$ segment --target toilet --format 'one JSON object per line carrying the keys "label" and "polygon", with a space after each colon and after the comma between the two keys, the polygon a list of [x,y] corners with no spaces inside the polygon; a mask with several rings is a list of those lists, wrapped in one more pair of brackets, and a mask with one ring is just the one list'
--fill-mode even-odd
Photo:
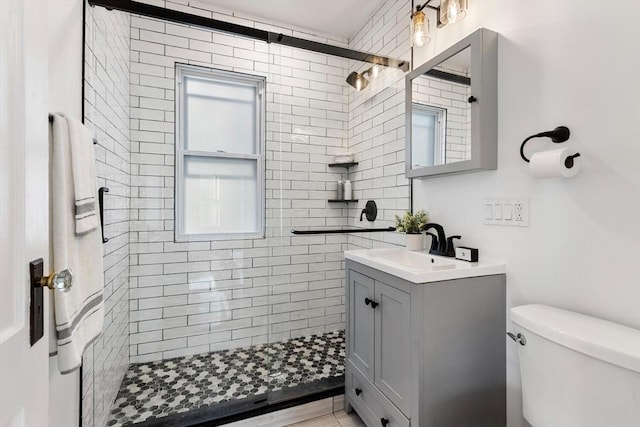
{"label": "toilet", "polygon": [[640,331],[608,321],[544,305],[525,305],[510,309],[510,316],[515,328],[513,345],[517,345],[520,365],[524,417],[534,427],[640,427]]}

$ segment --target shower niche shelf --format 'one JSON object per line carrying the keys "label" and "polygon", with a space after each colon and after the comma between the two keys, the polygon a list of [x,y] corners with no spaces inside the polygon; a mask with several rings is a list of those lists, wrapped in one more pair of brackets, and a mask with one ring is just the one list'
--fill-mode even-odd
{"label": "shower niche shelf", "polygon": [[358,165],[358,162],[349,162],[347,163],[331,163],[327,165],[330,167],[337,167],[350,168],[350,167]]}
{"label": "shower niche shelf", "polygon": [[[327,165],[331,168],[344,168],[347,175],[351,172],[349,169],[353,166],[359,165],[358,164],[358,162],[349,162],[345,163],[331,163]],[[351,199],[347,200],[341,199],[329,199],[328,202],[331,203],[357,203],[359,199]]]}

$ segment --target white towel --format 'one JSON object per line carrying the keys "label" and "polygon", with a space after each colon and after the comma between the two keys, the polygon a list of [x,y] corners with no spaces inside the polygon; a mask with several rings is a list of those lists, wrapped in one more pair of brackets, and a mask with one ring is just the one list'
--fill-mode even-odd
{"label": "white towel", "polygon": [[[73,273],[73,284],[68,293],[57,291],[53,292],[55,304],[55,317],[57,336],[59,369],[63,374],[72,372],[82,364],[82,355],[87,346],[101,333],[104,321],[103,290],[104,277],[103,268],[102,240],[99,226],[80,235],[75,232],[77,224],[75,213],[75,182],[72,171],[73,167],[73,150],[77,147],[69,139],[69,120],[61,115],[55,114],[53,124],[53,145],[51,167],[51,198],[53,267],[57,272],[69,268]],[[95,161],[92,142],[88,140],[89,150],[83,150],[84,161],[93,165]],[[96,198],[96,178],[94,173],[83,185],[92,188],[92,197]],[[75,121],[70,127],[84,126]]]}
{"label": "white towel", "polygon": [[73,184],[75,204],[75,232],[80,235],[98,228],[99,222],[97,211],[97,203],[95,183],[96,174],[95,167],[93,141],[90,131],[81,123],[62,114],[66,119],[68,123],[69,133],[69,139],[71,147],[71,170],[73,178]]}

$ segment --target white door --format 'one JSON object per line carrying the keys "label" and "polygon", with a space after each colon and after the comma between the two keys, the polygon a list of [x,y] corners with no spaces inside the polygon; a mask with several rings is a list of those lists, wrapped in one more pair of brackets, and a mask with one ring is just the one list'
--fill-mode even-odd
{"label": "white door", "polygon": [[[48,327],[45,322],[45,336],[31,348],[29,340],[29,261],[38,258],[45,258],[45,272],[48,267],[48,127],[46,103],[47,83],[47,64],[46,43],[42,38],[46,16],[41,11],[42,3],[22,0],[0,0],[0,276],[0,427],[48,427]],[[45,290],[45,310],[48,305],[49,290]]]}

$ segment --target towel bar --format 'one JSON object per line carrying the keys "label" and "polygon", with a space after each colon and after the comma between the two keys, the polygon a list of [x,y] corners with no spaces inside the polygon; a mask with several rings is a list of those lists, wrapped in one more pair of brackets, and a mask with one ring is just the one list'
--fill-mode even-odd
{"label": "towel bar", "polygon": [[[54,120],[54,116],[51,114],[49,114],[48,117],[49,123],[52,124]],[[93,144],[96,145],[98,144],[98,142],[97,138],[93,138]]]}
{"label": "towel bar", "polygon": [[100,187],[98,191],[99,201],[99,209],[101,229],[102,237],[102,243],[106,243],[110,240],[107,238],[105,238],[104,229],[104,193],[108,193],[110,188],[106,187]]}

